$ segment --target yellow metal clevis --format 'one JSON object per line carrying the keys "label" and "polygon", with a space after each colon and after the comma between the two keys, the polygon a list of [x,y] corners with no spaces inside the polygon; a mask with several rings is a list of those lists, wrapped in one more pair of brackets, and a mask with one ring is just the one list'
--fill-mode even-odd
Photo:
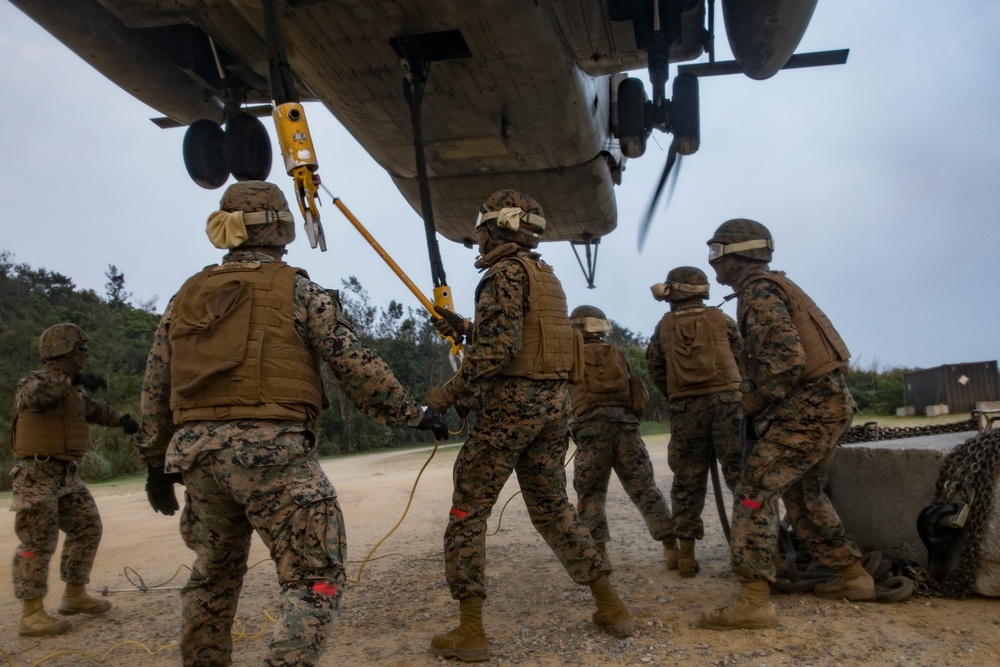
{"label": "yellow metal clevis", "polygon": [[305,229],[311,247],[326,251],[326,244],[316,200],[319,184],[319,179],[315,172],[319,168],[303,107],[300,103],[290,102],[274,106],[273,116],[281,152],[287,174],[293,177],[295,192],[304,221]]}

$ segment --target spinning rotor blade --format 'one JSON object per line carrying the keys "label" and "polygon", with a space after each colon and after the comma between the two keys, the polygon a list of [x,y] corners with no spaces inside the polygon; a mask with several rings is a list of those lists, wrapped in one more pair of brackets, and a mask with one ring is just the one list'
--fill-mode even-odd
{"label": "spinning rotor blade", "polygon": [[[668,206],[673,195],[681,165],[680,159],[682,156],[678,154],[672,141],[668,154],[666,163],[645,216],[640,224],[638,240],[638,251],[642,251],[653,217],[657,204],[665,185],[673,170],[673,174],[668,191],[666,206]],[[673,169],[676,162],[676,170]]]}

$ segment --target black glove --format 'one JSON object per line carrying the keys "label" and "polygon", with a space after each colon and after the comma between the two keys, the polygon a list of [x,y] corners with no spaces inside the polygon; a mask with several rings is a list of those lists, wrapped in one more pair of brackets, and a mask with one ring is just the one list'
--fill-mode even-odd
{"label": "black glove", "polygon": [[72,375],[71,380],[72,386],[80,385],[92,392],[108,388],[108,384],[104,377],[88,371],[77,371]]}
{"label": "black glove", "polygon": [[127,435],[133,435],[139,431],[139,423],[129,414],[124,414],[119,421],[119,425]]}
{"label": "black glove", "polygon": [[435,306],[434,310],[441,317],[437,318],[432,318],[432,323],[441,335],[453,339],[456,343],[461,343],[471,327],[471,322],[457,313],[439,306]]}
{"label": "black glove", "polygon": [[183,478],[181,473],[166,473],[163,469],[162,465],[158,466],[149,465],[146,486],[146,493],[150,505],[155,511],[171,517],[179,508],[174,492],[173,485],[176,483],[183,484]]}
{"label": "black glove", "polygon": [[426,407],[421,422],[413,428],[420,430],[431,430],[436,440],[445,441],[449,439],[449,428],[445,420],[437,411],[430,407]]}

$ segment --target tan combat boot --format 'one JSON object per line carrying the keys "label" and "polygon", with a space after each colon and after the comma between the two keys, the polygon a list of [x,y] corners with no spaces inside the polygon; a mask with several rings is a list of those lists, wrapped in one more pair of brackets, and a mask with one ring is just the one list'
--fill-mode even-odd
{"label": "tan combat boot", "polygon": [[451,657],[468,662],[485,661],[489,660],[489,647],[482,623],[483,598],[479,597],[460,598],[460,623],[459,627],[449,632],[434,636],[431,641],[432,649],[436,655],[443,657]]}
{"label": "tan combat boot", "polygon": [[716,630],[750,629],[771,628],[778,626],[776,609],[769,599],[769,584],[767,580],[761,579],[743,584],[741,593],[733,603],[709,613],[702,613],[700,621],[701,627]]}
{"label": "tan combat boot", "polygon": [[617,638],[625,638],[631,636],[633,629],[632,619],[624,603],[614,591],[606,574],[602,575],[588,584],[597,604],[597,611],[593,612],[592,620],[598,626],[605,629]]}
{"label": "tan combat boot", "polygon": [[676,538],[671,538],[663,540],[663,552],[667,570],[677,570],[679,566],[679,554],[677,542]]}
{"label": "tan combat boot", "polygon": [[679,539],[679,546],[678,569],[681,577],[686,578],[694,577],[700,570],[699,562],[696,560],[694,552],[695,543],[695,539]]}
{"label": "tan combat boot", "polygon": [[70,584],[68,582],[60,605],[58,609],[58,613],[64,615],[83,613],[94,615],[104,613],[111,609],[111,602],[104,600],[99,600],[91,597],[87,594],[83,585]]}
{"label": "tan combat boot", "polygon": [[23,604],[23,611],[18,634],[22,636],[44,636],[60,634],[70,629],[71,625],[67,620],[54,618],[45,613],[42,598],[24,599]]}
{"label": "tan combat boot", "polygon": [[864,568],[860,562],[856,562],[841,569],[838,577],[832,581],[818,584],[813,588],[816,596],[824,599],[856,601],[870,601],[878,599],[873,578]]}

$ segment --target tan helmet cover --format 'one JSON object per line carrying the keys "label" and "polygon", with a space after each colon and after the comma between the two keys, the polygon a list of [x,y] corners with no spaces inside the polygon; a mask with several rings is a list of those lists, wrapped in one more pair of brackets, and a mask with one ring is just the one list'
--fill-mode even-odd
{"label": "tan helmet cover", "polygon": [[48,328],[39,336],[39,353],[42,358],[48,360],[67,354],[73,351],[78,343],[86,342],[90,340],[86,333],[79,326],[69,323],[59,323]]}
{"label": "tan helmet cover", "polygon": [[206,226],[206,232],[213,245],[222,249],[232,249],[241,245],[256,246],[285,246],[295,239],[294,218],[289,209],[285,196],[276,185],[263,181],[241,181],[228,187],[220,201],[220,209],[209,216]]}

